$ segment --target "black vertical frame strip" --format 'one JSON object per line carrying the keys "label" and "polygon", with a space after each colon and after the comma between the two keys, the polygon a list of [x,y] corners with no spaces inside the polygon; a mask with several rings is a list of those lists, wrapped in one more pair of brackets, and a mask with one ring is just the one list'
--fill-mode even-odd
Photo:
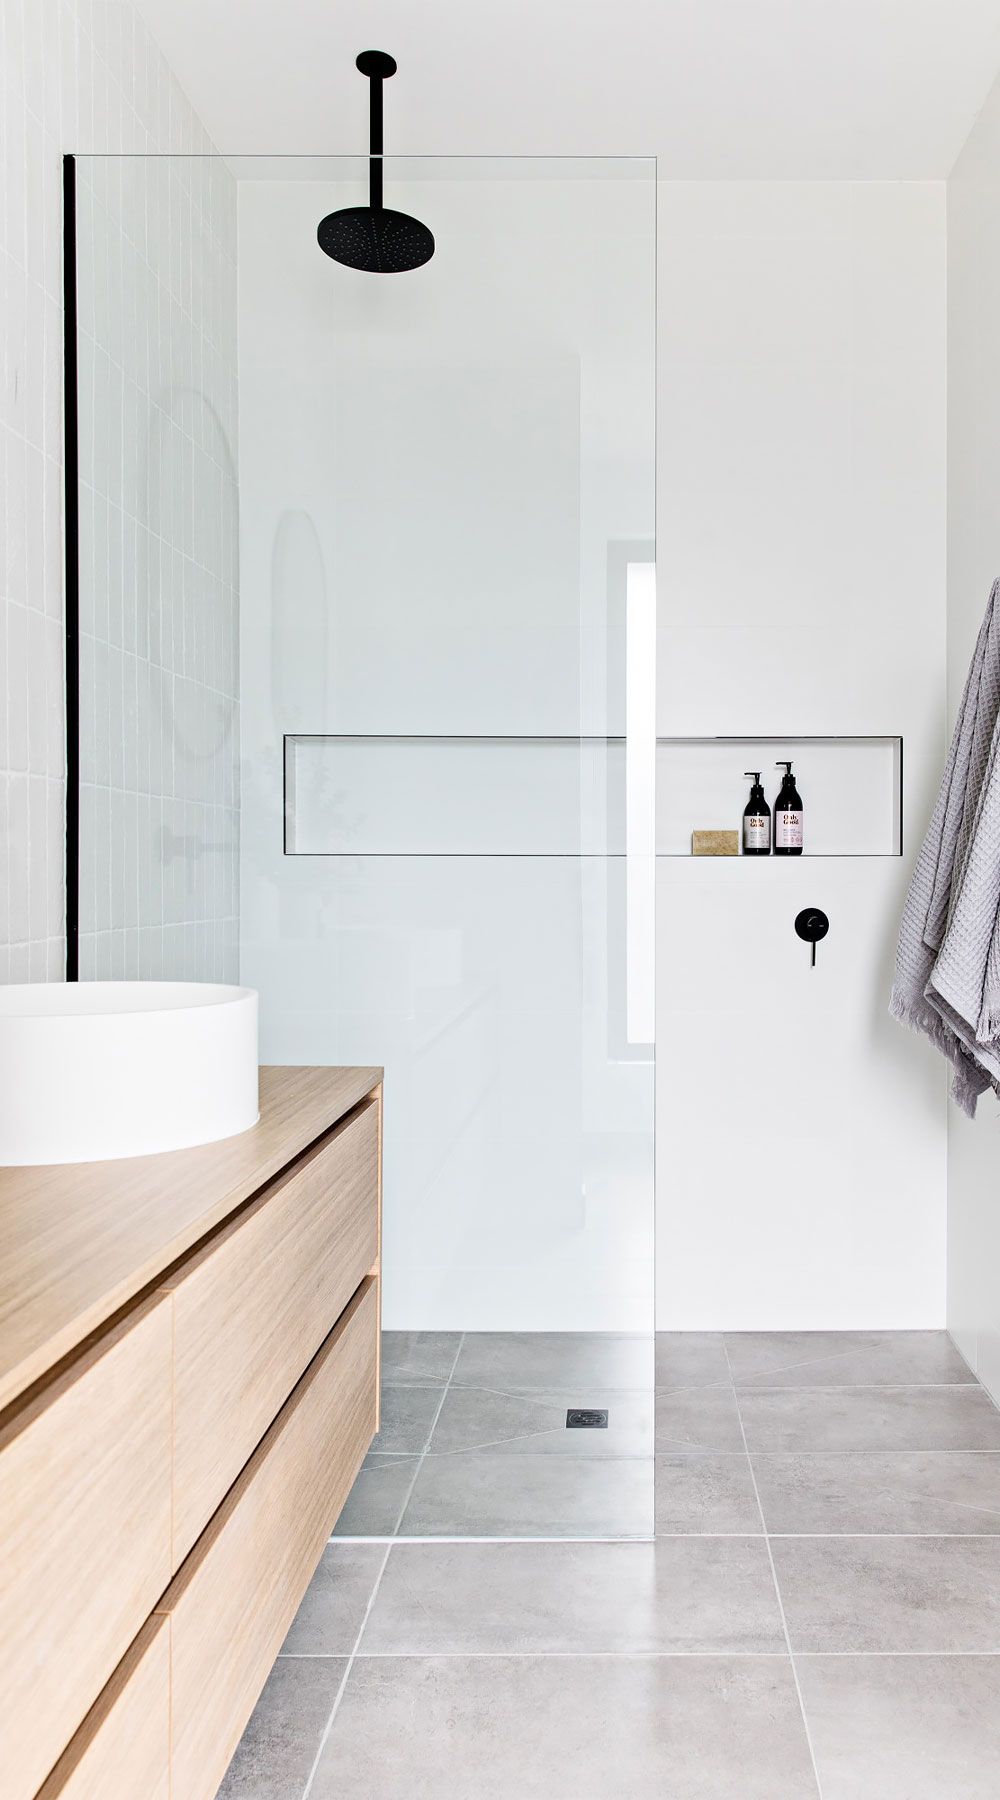
{"label": "black vertical frame strip", "polygon": [[66,925],[66,980],[79,980],[80,749],[79,623],[80,617],[79,568],[79,442],[78,425],[76,180],[75,157],[66,155],[63,164],[64,436],[65,522],[65,641],[66,799],[65,872]]}

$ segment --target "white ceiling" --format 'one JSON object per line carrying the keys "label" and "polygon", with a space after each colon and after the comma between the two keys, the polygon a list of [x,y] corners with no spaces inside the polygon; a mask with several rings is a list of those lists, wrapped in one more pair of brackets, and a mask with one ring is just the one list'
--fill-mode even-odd
{"label": "white ceiling", "polygon": [[658,154],[661,174],[681,178],[937,178],[948,174],[995,77],[1000,61],[1000,0],[368,0],[137,0],[152,30],[222,151],[337,153],[363,150],[367,142],[367,85],[352,65],[359,49],[386,48],[398,59],[399,73],[386,89],[386,151],[403,153]]}

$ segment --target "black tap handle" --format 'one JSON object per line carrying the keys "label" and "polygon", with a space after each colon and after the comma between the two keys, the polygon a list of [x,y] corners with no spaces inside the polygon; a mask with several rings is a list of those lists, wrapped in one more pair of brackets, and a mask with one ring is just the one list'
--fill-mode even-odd
{"label": "black tap handle", "polygon": [[829,932],[829,919],[822,909],[815,907],[808,907],[799,912],[794,923],[795,933],[804,941],[811,945],[811,966],[816,967],[816,946]]}

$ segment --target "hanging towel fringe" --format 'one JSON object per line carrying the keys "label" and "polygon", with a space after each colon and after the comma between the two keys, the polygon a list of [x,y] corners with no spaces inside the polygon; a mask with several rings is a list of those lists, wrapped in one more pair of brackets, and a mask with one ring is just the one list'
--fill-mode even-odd
{"label": "hanging towel fringe", "polygon": [[1000,1093],[1000,708],[1000,580],[993,585],[976,644],[937,801],[913,872],[900,927],[889,1013],[930,1040],[954,1068],[953,1098],[971,1118],[980,1094],[991,1086]]}

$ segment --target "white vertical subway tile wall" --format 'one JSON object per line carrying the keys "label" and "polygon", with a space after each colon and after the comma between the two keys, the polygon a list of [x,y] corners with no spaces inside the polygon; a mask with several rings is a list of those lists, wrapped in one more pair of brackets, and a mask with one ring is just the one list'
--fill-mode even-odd
{"label": "white vertical subway tile wall", "polygon": [[79,159],[77,213],[79,395],[81,840],[79,911],[80,977],[235,978],[237,971],[237,861],[239,834],[237,568],[235,182],[217,158]]}
{"label": "white vertical subway tile wall", "polygon": [[[102,210],[102,255],[129,274],[128,294],[154,289],[161,340],[139,346],[136,323],[96,290],[80,376],[111,386],[120,402],[112,432],[101,434],[92,490],[83,507],[85,581],[100,568],[103,636],[92,632],[91,675],[101,655],[116,684],[99,710],[85,692],[82,725],[94,817],[107,818],[109,858],[92,875],[81,975],[228,976],[236,972],[236,563],[223,564],[224,531],[195,543],[189,498],[203,475],[214,431],[193,403],[174,404],[176,388],[202,382],[224,425],[236,393],[220,372],[235,356],[235,314],[226,339],[226,296],[234,291],[235,205],[221,171],[199,183],[188,164],[165,183],[128,196],[131,230],[112,234],[107,191],[86,201]],[[211,140],[129,0],[0,0],[0,542],[0,980],[59,979],[65,960],[65,709],[63,623],[62,159],[64,152],[208,153]],[[145,432],[181,481],[181,511],[166,507],[130,454]],[[177,737],[165,758],[140,740],[140,706],[154,685]],[[226,463],[216,443],[210,506],[199,491],[199,515],[219,519],[235,501],[221,472]],[[230,768],[205,755],[213,709],[229,718]],[[161,631],[147,643],[144,622],[155,598]],[[203,849],[209,840],[227,843],[226,853]]]}

